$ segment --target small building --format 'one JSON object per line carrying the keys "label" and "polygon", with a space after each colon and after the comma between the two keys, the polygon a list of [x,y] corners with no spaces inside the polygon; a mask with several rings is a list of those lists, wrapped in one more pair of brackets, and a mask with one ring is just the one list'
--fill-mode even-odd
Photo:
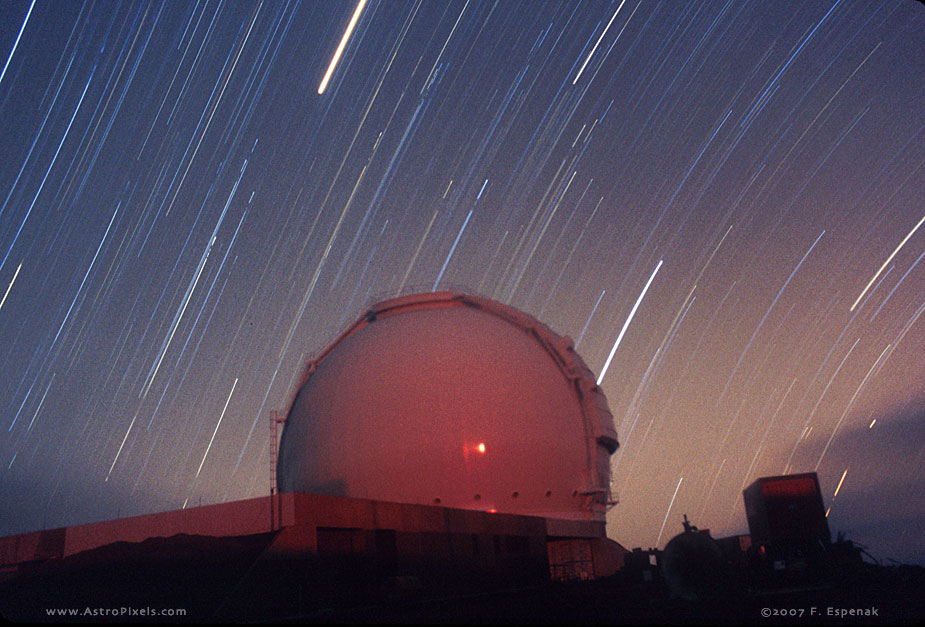
{"label": "small building", "polygon": [[748,552],[751,570],[759,587],[791,587],[827,580],[834,574],[828,563],[831,557],[831,536],[816,472],[799,474],[760,478],[745,489],[743,494],[751,539],[751,546]]}

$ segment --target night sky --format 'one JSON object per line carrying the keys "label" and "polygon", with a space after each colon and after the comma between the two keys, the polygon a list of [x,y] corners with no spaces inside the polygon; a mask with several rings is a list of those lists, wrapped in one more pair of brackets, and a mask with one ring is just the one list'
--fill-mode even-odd
{"label": "night sky", "polygon": [[82,2],[5,0],[0,5],[0,421],[0,535],[264,495],[271,489],[271,411],[287,409],[305,364],[374,301],[413,291],[456,289],[486,296],[521,309],[575,340],[579,352],[597,375],[621,337],[602,381],[622,444],[612,463],[617,506],[608,515],[608,534],[626,546],[662,546],[681,529],[681,515],[718,536],[748,531],[740,490],[759,476],[818,471],[831,525],[881,560],[925,561],[925,149],[925,8],[915,1],[709,2],[370,2],[366,5],[323,94],[318,89],[357,4],[313,1]]}

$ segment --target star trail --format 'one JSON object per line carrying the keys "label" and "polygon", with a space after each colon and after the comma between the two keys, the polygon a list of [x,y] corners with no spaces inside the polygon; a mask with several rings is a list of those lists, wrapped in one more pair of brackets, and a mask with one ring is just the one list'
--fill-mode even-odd
{"label": "star trail", "polygon": [[305,364],[374,301],[413,291],[459,289],[511,304],[575,339],[609,400],[622,446],[611,461],[618,505],[608,514],[608,534],[627,547],[661,545],[680,530],[682,513],[717,537],[747,530],[740,491],[759,476],[818,471],[831,525],[881,559],[925,562],[925,228],[925,8],[912,0],[872,2],[530,2],[316,1],[64,2],[8,0],[0,8],[0,288],[0,533],[5,534],[265,495],[270,490],[271,415],[287,408]]}

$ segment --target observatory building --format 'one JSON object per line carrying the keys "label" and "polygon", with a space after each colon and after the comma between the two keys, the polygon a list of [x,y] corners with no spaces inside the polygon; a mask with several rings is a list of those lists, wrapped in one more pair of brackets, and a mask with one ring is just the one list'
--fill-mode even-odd
{"label": "observatory building", "polygon": [[300,492],[603,523],[610,492],[610,456],[619,445],[606,399],[568,337],[560,337],[534,318],[492,300],[448,292],[409,295],[375,304],[310,364],[287,417],[280,445],[277,475],[280,492]]}
{"label": "observatory building", "polygon": [[488,299],[444,292],[406,296],[374,305],[308,365],[285,420],[275,471],[280,490],[258,498],[34,532],[0,538],[0,615],[25,620],[46,619],[44,607],[87,606],[98,600],[125,607],[168,605],[177,597],[190,600],[188,620],[262,620],[308,616],[322,608],[351,608],[397,594],[422,599],[540,585],[552,579],[586,579],[610,575],[622,566],[625,549],[606,537],[605,512],[611,501],[609,457],[619,445],[606,399],[570,342],[528,315]]}

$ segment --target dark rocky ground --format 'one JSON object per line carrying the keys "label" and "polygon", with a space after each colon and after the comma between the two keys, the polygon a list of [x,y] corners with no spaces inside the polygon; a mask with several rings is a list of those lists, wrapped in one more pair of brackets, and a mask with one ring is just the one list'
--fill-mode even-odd
{"label": "dark rocky ground", "polygon": [[[795,582],[758,580],[741,573],[720,588],[711,588],[697,602],[675,599],[659,576],[645,583],[636,573],[626,572],[594,581],[542,583],[534,565],[523,565],[529,576],[521,577],[516,569],[490,575],[460,572],[448,565],[432,564],[412,575],[402,574],[391,565],[365,560],[272,560],[258,559],[273,538],[267,534],[234,538],[175,537],[153,539],[137,544],[118,543],[62,559],[26,565],[0,582],[0,616],[11,622],[62,622],[217,623],[221,622],[362,623],[721,624],[921,624],[925,618],[925,568],[914,566],[881,566],[860,562],[822,579],[807,576]],[[183,615],[144,615],[133,611],[183,609]],[[51,616],[48,609],[73,609],[72,616]]]}

